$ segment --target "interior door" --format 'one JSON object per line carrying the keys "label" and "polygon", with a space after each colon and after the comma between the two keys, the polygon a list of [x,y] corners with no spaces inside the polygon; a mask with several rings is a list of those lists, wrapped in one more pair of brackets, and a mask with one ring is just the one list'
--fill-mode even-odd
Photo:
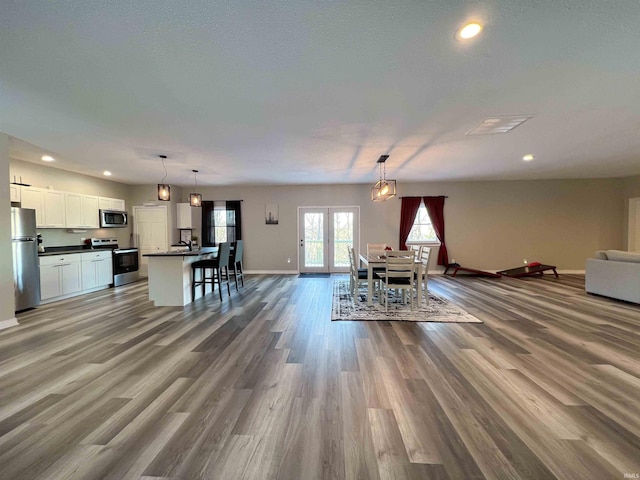
{"label": "interior door", "polygon": [[349,271],[348,245],[357,248],[359,244],[359,207],[299,207],[299,272],[304,273],[336,273]]}
{"label": "interior door", "polygon": [[163,205],[161,206],[133,206],[133,231],[136,246],[139,248],[139,271],[141,276],[148,276],[148,261],[144,254],[167,251],[169,250],[168,231],[168,224],[167,207]]}

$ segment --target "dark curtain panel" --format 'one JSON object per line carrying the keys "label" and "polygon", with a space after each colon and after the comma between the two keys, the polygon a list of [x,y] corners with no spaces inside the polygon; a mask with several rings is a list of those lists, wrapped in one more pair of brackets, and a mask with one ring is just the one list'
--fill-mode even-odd
{"label": "dark curtain panel", "polygon": [[214,201],[202,201],[202,233],[201,246],[215,246],[214,223],[213,215]]}
{"label": "dark curtain panel", "polygon": [[226,201],[227,231],[227,242],[235,242],[242,239],[241,216],[241,201]]}
{"label": "dark curtain panel", "polygon": [[[223,225],[216,225],[215,220],[215,206],[213,201],[202,201],[202,246],[214,246],[224,241],[229,242],[234,242],[242,239],[241,216],[241,201],[225,201],[224,214],[225,221]],[[226,238],[216,238],[216,226],[223,227],[226,232]],[[218,203],[218,210],[220,210],[220,203]],[[221,228],[218,228],[219,233]]]}
{"label": "dark curtain panel", "polygon": [[406,242],[416,217],[421,201],[421,197],[403,197],[401,205],[400,228],[399,239],[399,250],[407,250]]}
{"label": "dark curtain panel", "polygon": [[433,197],[425,196],[423,199],[428,213],[437,237],[441,244],[439,249],[438,260],[438,265],[446,266],[449,263],[448,254],[445,242],[444,202],[446,197],[442,196]]}

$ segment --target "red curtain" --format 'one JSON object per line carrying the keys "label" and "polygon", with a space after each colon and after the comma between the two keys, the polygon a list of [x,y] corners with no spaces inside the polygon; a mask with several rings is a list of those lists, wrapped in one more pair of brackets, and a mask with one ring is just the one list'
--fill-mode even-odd
{"label": "red curtain", "polygon": [[441,243],[438,256],[438,265],[446,266],[449,262],[447,249],[445,243],[445,233],[444,212],[443,214],[445,198],[447,197],[441,196],[433,197],[425,196],[423,200],[438,239]]}
{"label": "red curtain", "polygon": [[414,222],[422,199],[419,197],[402,197],[400,223],[399,246],[399,250],[407,250],[406,242]]}

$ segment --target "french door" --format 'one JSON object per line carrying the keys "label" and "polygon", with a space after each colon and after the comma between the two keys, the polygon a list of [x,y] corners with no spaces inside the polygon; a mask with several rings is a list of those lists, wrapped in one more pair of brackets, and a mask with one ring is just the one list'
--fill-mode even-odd
{"label": "french door", "polygon": [[298,207],[299,215],[298,223],[299,227],[299,272],[304,273],[319,273],[348,272],[350,266],[347,246],[358,248],[359,242],[359,207]]}

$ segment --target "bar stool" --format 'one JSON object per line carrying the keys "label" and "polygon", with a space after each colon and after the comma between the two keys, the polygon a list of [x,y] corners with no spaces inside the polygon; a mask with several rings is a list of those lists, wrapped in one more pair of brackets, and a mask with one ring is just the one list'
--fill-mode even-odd
{"label": "bar stool", "polygon": [[[228,266],[229,266],[230,243],[220,243],[217,257],[212,259],[199,260],[191,264],[192,272],[192,282],[191,286],[192,300],[195,300],[195,289],[197,285],[202,285],[202,295],[205,296],[205,285],[208,283],[212,285],[212,291],[215,290],[215,284],[218,284],[220,300],[222,301],[222,293],[221,289],[222,279],[222,270],[225,269],[225,276],[229,297],[230,295]],[[200,280],[196,280],[197,276],[197,270],[201,270]],[[208,278],[206,274],[207,270],[212,270],[212,275]]]}
{"label": "bar stool", "polygon": [[234,249],[230,257],[230,262],[233,267],[234,278],[236,290],[238,291],[238,277],[240,277],[241,282],[241,286],[244,287],[243,276],[242,256],[243,254],[243,240],[238,240],[233,243]]}

